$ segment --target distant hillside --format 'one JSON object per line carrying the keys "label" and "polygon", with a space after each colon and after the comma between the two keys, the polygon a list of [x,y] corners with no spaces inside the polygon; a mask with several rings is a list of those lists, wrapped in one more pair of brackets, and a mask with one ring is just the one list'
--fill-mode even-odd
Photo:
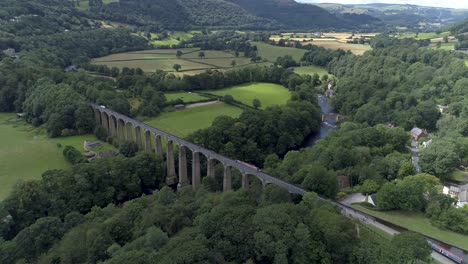
{"label": "distant hillside", "polygon": [[465,19],[465,20],[458,22],[447,27],[447,30],[451,32],[452,34],[457,35],[455,34],[467,33],[468,31],[468,19]]}
{"label": "distant hillside", "polygon": [[[296,29],[305,30],[356,30],[374,28],[381,25],[380,20],[366,14],[332,14],[318,6],[298,3],[293,0],[156,0],[15,0],[0,0],[0,19],[9,20],[16,17],[34,14],[38,16],[30,19],[36,21],[23,26],[31,27],[30,31],[20,31],[29,34],[46,34],[51,33],[36,29],[40,27],[47,30],[44,24],[54,23],[65,30],[76,29],[71,26],[82,27],[93,27],[85,22],[90,19],[114,21],[142,28],[146,31],[159,32],[166,30],[186,30],[206,28],[252,30],[274,30],[285,29],[292,30]],[[21,29],[22,25],[15,25],[16,29]],[[7,31],[18,31],[13,28]],[[62,14],[66,14],[67,21]],[[42,21],[45,17],[47,21]]]}
{"label": "distant hillside", "polygon": [[110,20],[117,21],[139,26],[148,25],[166,29],[176,29],[180,30],[189,29],[195,27],[204,27],[211,26],[237,28],[271,28],[275,23],[267,19],[256,17],[240,7],[222,0],[174,0],[170,1],[164,0],[120,0],[120,1],[105,5],[99,10],[99,14]]}
{"label": "distant hillside", "polygon": [[343,14],[365,14],[379,19],[389,26],[394,26],[405,27],[417,30],[435,30],[449,24],[468,18],[468,10],[420,6],[414,5],[384,4],[351,4],[347,5],[341,4],[331,4],[326,3],[317,5],[336,15]]}
{"label": "distant hillside", "polygon": [[163,0],[122,0],[101,6],[102,8],[93,10],[93,14],[103,16],[107,19],[140,26],[149,25],[160,28],[180,30],[203,27],[251,29],[355,29],[367,24],[379,21],[367,15],[342,15],[336,16],[317,6],[297,3],[293,0],[177,0],[170,1]]}

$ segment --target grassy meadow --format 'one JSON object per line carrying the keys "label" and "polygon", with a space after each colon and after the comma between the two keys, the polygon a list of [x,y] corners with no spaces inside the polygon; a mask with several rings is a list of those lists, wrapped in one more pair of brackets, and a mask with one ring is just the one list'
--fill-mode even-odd
{"label": "grassy meadow", "polygon": [[330,75],[325,68],[317,66],[301,66],[303,67],[298,67],[294,68],[294,72],[301,75],[312,75],[316,73],[320,76],[327,75],[331,76]]}
{"label": "grassy meadow", "polygon": [[155,118],[143,121],[147,124],[180,137],[185,137],[199,129],[207,128],[210,127],[214,119],[219,116],[224,115],[235,117],[239,116],[242,112],[241,109],[234,106],[228,105],[222,102],[219,102],[201,107],[190,108],[178,111],[166,112]]}
{"label": "grassy meadow", "polygon": [[302,57],[306,50],[289,47],[283,47],[275,46],[268,44],[260,42],[252,42],[251,44],[257,46],[258,50],[258,55],[262,57],[262,59],[265,59],[271,62],[275,62],[277,58],[283,56],[288,55],[293,56],[294,60],[299,61]]}
{"label": "grassy meadow", "polygon": [[[72,146],[82,152],[84,140],[96,141],[98,139],[93,135],[83,135],[60,138],[48,138],[42,130],[33,127],[21,120],[16,120],[15,114],[7,113],[0,113],[0,197],[0,201],[6,197],[16,182],[20,180],[35,179],[39,179],[44,171],[55,169],[64,169],[71,166],[63,157],[62,153],[64,146]],[[94,150],[96,153],[115,148],[109,144],[103,142],[103,146]],[[59,142],[61,147],[57,146]]]}
{"label": "grassy meadow", "polygon": [[[204,50],[205,58],[199,58],[199,49],[160,49],[114,54],[99,58],[94,59],[93,63],[110,67],[116,67],[120,69],[124,67],[135,68],[139,67],[146,72],[154,72],[157,70],[162,70],[168,72],[176,72],[173,68],[174,64],[178,64],[182,66],[178,74],[186,74],[191,75],[199,73],[209,69],[216,69],[221,70],[233,68],[232,61],[235,61],[234,67],[242,67],[248,65],[253,65],[249,58],[241,57],[237,57],[231,52],[208,50]],[[180,50],[184,54],[178,58],[176,54]]]}
{"label": "grassy meadow", "polygon": [[62,154],[62,148],[58,148],[56,144],[48,138],[42,133],[38,133],[30,126],[23,121],[9,121],[16,119],[14,114],[10,114],[0,113],[0,194],[0,200],[4,199],[9,193],[16,182],[20,180],[35,179],[39,179],[45,170],[56,169],[63,169],[70,166],[65,160]]}
{"label": "grassy meadow", "polygon": [[425,217],[422,213],[418,212],[394,211],[390,211],[386,212],[376,211],[368,209],[359,205],[353,205],[352,207],[358,210],[369,214],[394,224],[401,226],[405,228],[425,235],[447,243],[451,244],[463,249],[468,250],[468,236],[459,234],[451,231],[439,229],[431,224],[429,219]]}
{"label": "grassy meadow", "polygon": [[169,102],[170,101],[171,101],[179,99],[183,100],[184,103],[196,102],[197,101],[208,99],[207,97],[199,95],[199,94],[192,92],[193,93],[183,92],[180,92],[176,93],[165,93],[166,100]]}
{"label": "grassy meadow", "polygon": [[239,101],[247,105],[252,105],[252,101],[255,99],[259,99],[261,102],[261,109],[264,109],[269,106],[274,105],[278,105],[285,104],[289,100],[291,95],[289,91],[284,87],[280,85],[268,83],[252,83],[249,84],[231,87],[226,89],[211,91],[205,91],[213,94],[223,96],[229,94],[233,96],[235,100]]}

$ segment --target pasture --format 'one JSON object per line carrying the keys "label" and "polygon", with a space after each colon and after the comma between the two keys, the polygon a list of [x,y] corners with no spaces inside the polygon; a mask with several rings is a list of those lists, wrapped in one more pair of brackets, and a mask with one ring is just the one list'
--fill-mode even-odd
{"label": "pasture", "polygon": [[193,92],[192,93],[184,92],[180,92],[178,93],[165,93],[165,95],[167,102],[173,101],[179,99],[180,99],[185,103],[195,102],[198,101],[208,99],[210,98],[205,97]]}
{"label": "pasture", "polygon": [[[62,154],[63,148],[69,145],[74,147],[80,151],[84,151],[83,146],[84,140],[96,141],[98,139],[93,135],[84,135],[52,139],[47,137],[44,132],[27,124],[26,122],[16,119],[14,114],[0,113],[0,197],[0,201],[8,195],[15,183],[21,180],[36,179],[40,179],[43,172],[53,169],[65,169],[71,166],[64,158]],[[92,150],[98,153],[110,149],[115,149],[110,144],[104,143],[102,147]],[[60,143],[61,147],[56,144]]]}
{"label": "pasture", "polygon": [[284,87],[280,85],[268,83],[251,83],[244,85],[236,86],[220,90],[208,91],[204,91],[213,94],[223,96],[227,94],[232,95],[234,99],[248,105],[252,106],[252,101],[255,99],[259,99],[261,102],[261,109],[264,109],[269,106],[274,105],[281,105],[287,103],[291,96],[291,93]]}
{"label": "pasture", "polygon": [[306,51],[307,50],[288,47],[283,47],[275,46],[268,44],[260,42],[252,42],[252,45],[256,45],[258,49],[258,55],[262,57],[262,59],[265,59],[271,62],[275,62],[278,57],[288,55],[292,56],[295,61],[299,61],[302,57]]}
{"label": "pasture", "polygon": [[224,115],[233,117],[237,117],[242,113],[241,109],[234,106],[228,105],[222,102],[217,102],[209,105],[181,110],[180,111],[166,112],[155,118],[146,120],[144,122],[149,125],[157,128],[180,137],[185,137],[197,130],[210,127],[214,119],[219,116]]}
{"label": "pasture", "polygon": [[301,75],[311,75],[311,76],[316,73],[320,76],[327,75],[331,76],[330,75],[325,68],[317,66],[300,66],[302,67],[298,67],[294,68],[294,72]]}
{"label": "pasture", "polygon": [[[241,67],[252,64],[249,58],[241,57],[235,57],[233,53],[224,51],[204,50],[204,57],[199,56],[200,50],[188,48],[186,49],[161,49],[140,51],[115,54],[99,58],[93,60],[93,64],[106,65],[109,67],[116,67],[122,69],[123,67],[134,68],[140,68],[146,72],[154,72],[157,70],[161,70],[174,73],[191,75],[199,73],[209,69],[213,69],[222,70],[237,67]],[[181,67],[177,73],[173,66],[178,63]],[[177,51],[182,51],[183,55],[179,57],[176,56]],[[235,62],[233,66],[233,61]]]}
{"label": "pasture", "polygon": [[43,134],[36,131],[30,126],[23,121],[12,121],[16,119],[14,114],[10,114],[0,113],[0,200],[3,200],[9,193],[17,181],[31,179],[39,179],[45,170],[56,169],[63,169],[70,166],[63,157],[62,152],[62,148],[58,148],[57,145]]}
{"label": "pasture", "polygon": [[409,230],[414,231],[447,243],[454,245],[463,249],[468,250],[468,236],[460,234],[447,230],[443,230],[436,227],[431,224],[429,219],[425,217],[422,213],[418,212],[394,211],[390,211],[386,212],[378,211],[371,210],[359,205],[352,205],[353,208],[358,210],[369,214],[389,222],[403,227]]}

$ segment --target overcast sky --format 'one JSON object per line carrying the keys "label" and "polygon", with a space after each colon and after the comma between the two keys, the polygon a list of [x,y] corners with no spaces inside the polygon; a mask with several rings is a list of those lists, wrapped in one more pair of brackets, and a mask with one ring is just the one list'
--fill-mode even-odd
{"label": "overcast sky", "polygon": [[391,3],[406,4],[410,4],[428,6],[446,7],[455,8],[464,8],[468,9],[468,0],[296,0],[297,2],[310,3],[333,3],[352,4],[356,4],[379,3]]}

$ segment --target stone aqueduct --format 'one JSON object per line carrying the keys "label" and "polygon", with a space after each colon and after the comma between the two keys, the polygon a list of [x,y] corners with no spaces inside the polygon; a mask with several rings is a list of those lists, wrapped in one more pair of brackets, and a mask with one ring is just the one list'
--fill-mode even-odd
{"label": "stone aqueduct", "polygon": [[[97,124],[101,125],[108,131],[109,135],[121,142],[130,141],[136,141],[140,149],[150,152],[155,151],[156,154],[163,155],[163,141],[167,142],[166,151],[166,155],[167,175],[166,182],[170,185],[177,183],[179,188],[190,184],[188,177],[186,152],[191,150],[192,156],[192,174],[191,184],[195,188],[201,184],[200,155],[204,155],[207,160],[207,170],[206,175],[209,177],[215,177],[215,161],[219,162],[224,166],[223,191],[228,191],[232,189],[232,168],[238,169],[242,175],[242,188],[249,188],[249,177],[253,176],[259,179],[264,186],[268,184],[273,184],[288,190],[291,193],[303,195],[306,191],[298,187],[264,173],[242,163],[218,154],[212,151],[158,129],[106,108],[95,104],[90,104],[93,110]],[[174,143],[178,145],[179,149],[179,159],[178,176],[175,169],[174,148]],[[154,148],[152,142],[154,140]]]}

